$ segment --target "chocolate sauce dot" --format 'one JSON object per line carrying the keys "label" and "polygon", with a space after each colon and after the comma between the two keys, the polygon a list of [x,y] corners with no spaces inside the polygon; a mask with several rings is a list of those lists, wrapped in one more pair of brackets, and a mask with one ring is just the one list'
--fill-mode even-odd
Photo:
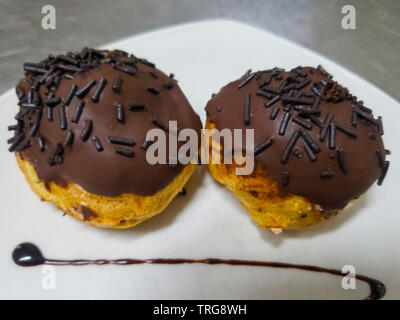
{"label": "chocolate sauce dot", "polygon": [[371,290],[371,294],[365,299],[367,300],[377,300],[382,298],[386,293],[386,288],[384,284],[380,281],[375,279],[368,278],[367,282],[369,285]]}
{"label": "chocolate sauce dot", "polygon": [[29,243],[22,243],[15,248],[12,254],[13,261],[19,266],[28,267],[44,264],[45,260],[39,248],[34,245],[35,244]]}

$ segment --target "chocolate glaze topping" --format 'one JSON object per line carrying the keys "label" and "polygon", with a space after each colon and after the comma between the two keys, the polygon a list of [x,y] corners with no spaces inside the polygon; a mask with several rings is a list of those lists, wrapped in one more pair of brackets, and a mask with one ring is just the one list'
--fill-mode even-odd
{"label": "chocolate glaze topping", "polygon": [[95,212],[91,209],[83,205],[81,205],[80,208],[80,212],[82,213],[84,220],[85,221],[90,220],[91,217],[97,217],[97,213]]}
{"label": "chocolate glaze topping", "polygon": [[[235,266],[243,266],[264,267],[290,269],[296,269],[309,271],[326,273],[338,276],[344,276],[340,270],[332,269],[309,265],[305,265],[277,262],[250,260],[228,259],[211,258],[201,259],[171,258],[134,259],[130,258],[112,260],[108,259],[87,260],[87,259],[68,260],[50,259],[45,258],[38,247],[31,243],[22,243],[15,248],[12,254],[13,261],[18,265],[24,267],[31,267],[45,264],[58,266],[69,265],[73,266],[96,265],[110,265],[108,264],[121,265],[150,264],[170,264],[174,265],[181,264],[192,264],[197,263],[211,265],[221,264]],[[370,295],[365,298],[367,300],[376,300],[381,298],[385,295],[386,291],[385,285],[380,281],[363,275],[357,274],[355,278],[368,284],[370,289]]]}
{"label": "chocolate glaze topping", "polygon": [[[253,73],[249,71],[243,77],[226,85],[208,103],[206,109],[208,121],[215,124],[217,129],[255,129],[255,162],[261,166],[277,181],[281,192],[303,196],[311,202],[319,205],[326,210],[343,208],[346,204],[366,191],[374,181],[385,176],[389,162],[385,160],[385,149],[381,137],[383,130],[381,118],[375,119],[371,110],[339,84],[319,65],[318,68],[306,67],[298,67],[288,72],[277,68]],[[264,141],[271,141],[270,146],[262,150]],[[308,156],[300,156],[302,150]],[[250,109],[250,115],[243,113]],[[243,137],[243,149],[245,146],[245,137]]]}
{"label": "chocolate glaze topping", "polygon": [[[146,150],[141,147],[149,130],[157,127],[154,118],[167,125],[169,120],[176,120],[178,129],[191,128],[200,133],[202,123],[175,81],[156,68],[154,64],[119,50],[111,51],[102,51],[85,48],[81,52],[49,57],[40,63],[24,63],[25,76],[16,88],[20,108],[16,118],[15,135],[11,142],[10,151],[17,151],[33,165],[39,178],[47,184],[52,181],[61,186],[71,183],[77,183],[87,191],[95,194],[107,196],[117,196],[124,193],[132,193],[140,195],[152,195],[169,184],[183,170],[183,165],[170,166],[161,164],[151,165],[146,161]],[[129,145],[123,143],[117,144],[109,137],[117,137],[122,141],[129,141]]]}

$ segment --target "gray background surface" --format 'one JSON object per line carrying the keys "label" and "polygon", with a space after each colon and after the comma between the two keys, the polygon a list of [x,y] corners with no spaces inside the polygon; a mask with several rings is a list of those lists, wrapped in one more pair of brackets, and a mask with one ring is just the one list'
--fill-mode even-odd
{"label": "gray background surface", "polygon": [[[332,0],[283,0],[279,1],[257,0],[117,0],[54,1],[48,0],[0,0],[0,94],[14,85],[23,74],[22,63],[26,61],[39,61],[51,52],[56,54],[70,50],[78,50],[84,46],[97,46],[124,37],[164,26],[203,19],[226,18],[237,20],[265,29],[319,52],[343,65],[376,85],[397,99],[400,98],[399,82],[400,74],[400,0],[350,0],[346,1]],[[41,25],[42,16],[41,9],[44,4],[51,4],[55,6],[57,14],[57,30],[42,30]],[[357,30],[344,30],[341,26],[342,13],[341,9],[344,4],[351,4],[356,8]]]}

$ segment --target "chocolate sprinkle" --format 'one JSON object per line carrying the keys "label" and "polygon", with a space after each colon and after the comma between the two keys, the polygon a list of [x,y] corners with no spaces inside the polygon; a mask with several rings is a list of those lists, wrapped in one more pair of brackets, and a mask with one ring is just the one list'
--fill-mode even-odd
{"label": "chocolate sprinkle", "polygon": [[172,89],[175,85],[173,81],[171,81],[167,83],[164,85],[164,88],[168,90]]}
{"label": "chocolate sprinkle", "polygon": [[119,74],[117,74],[114,79],[113,82],[112,87],[113,91],[118,92],[120,90],[122,82],[123,81],[121,75]]}
{"label": "chocolate sprinkle", "polygon": [[114,136],[109,136],[108,139],[109,142],[113,144],[116,144],[128,146],[134,146],[135,144],[135,142],[133,140],[126,138]]}
{"label": "chocolate sprinkle", "polygon": [[322,174],[320,175],[322,179],[329,179],[334,177],[334,172],[328,169],[329,170],[326,170],[320,173]]}
{"label": "chocolate sprinkle", "polygon": [[245,98],[244,115],[244,123],[246,126],[250,124],[250,93],[247,93]]}
{"label": "chocolate sprinkle", "polygon": [[16,135],[12,137],[7,140],[7,144],[11,144],[15,142],[17,140],[18,136],[19,135]]}
{"label": "chocolate sprinkle", "polygon": [[36,73],[40,73],[44,74],[48,72],[47,71],[46,69],[42,69],[37,67],[26,65],[24,65],[24,70],[30,72]]}
{"label": "chocolate sprinkle", "polygon": [[240,89],[250,82],[254,77],[257,74],[255,73],[250,73],[240,84],[239,82],[238,88]]}
{"label": "chocolate sprinkle", "polygon": [[41,117],[42,119],[43,108],[41,108],[37,110],[36,115],[35,123],[34,124],[29,131],[29,135],[32,137],[35,136],[38,131],[40,127]]}
{"label": "chocolate sprinkle", "polygon": [[363,105],[362,106],[362,101],[360,101],[359,100],[358,105],[361,110],[371,114],[373,113],[372,109],[369,108]]}
{"label": "chocolate sprinkle", "polygon": [[278,95],[276,96],[269,101],[270,102],[265,103],[265,107],[268,108],[272,106],[274,104],[280,100],[280,95]]}
{"label": "chocolate sprinkle", "polygon": [[283,96],[282,99],[283,103],[287,104],[288,103],[292,103],[304,105],[311,105],[313,104],[313,100],[309,99],[304,99],[300,98],[292,97],[285,95],[287,96]]}
{"label": "chocolate sprinkle", "polygon": [[158,79],[159,78],[156,72],[152,70],[153,71],[150,71],[151,76],[155,79]]}
{"label": "chocolate sprinkle", "polygon": [[313,104],[312,107],[313,110],[318,110],[320,105],[321,99],[320,97],[316,97],[316,99],[315,99]]}
{"label": "chocolate sprinkle", "polygon": [[306,142],[304,145],[304,149],[307,155],[312,162],[317,160],[317,158],[315,154],[308,144]]}
{"label": "chocolate sprinkle", "polygon": [[327,100],[325,96],[317,89],[319,88],[313,87],[311,90],[319,96],[323,101],[326,101]]}
{"label": "chocolate sprinkle", "polygon": [[73,143],[74,137],[74,131],[73,133],[70,129],[67,133],[66,137],[63,144],[65,147],[71,145]]}
{"label": "chocolate sprinkle", "polygon": [[116,147],[115,152],[118,154],[126,157],[130,157],[130,158],[134,156],[134,152],[133,151],[126,148],[120,147]]}
{"label": "chocolate sprinkle", "polygon": [[320,141],[324,141],[328,133],[329,127],[330,124],[333,119],[333,115],[332,113],[328,113],[324,121],[324,124],[321,130],[319,135]]}
{"label": "chocolate sprinkle", "polygon": [[267,140],[258,145],[254,148],[254,155],[258,155],[259,154],[265,150],[272,145],[272,140]]}
{"label": "chocolate sprinkle", "polygon": [[14,131],[18,129],[18,125],[12,125],[8,126],[8,131]]}
{"label": "chocolate sprinkle", "polygon": [[104,89],[105,86],[107,82],[105,78],[102,77],[99,81],[96,88],[94,94],[93,92],[92,98],[91,96],[92,101],[97,102],[99,101],[101,94]]}
{"label": "chocolate sprinkle", "polygon": [[142,143],[141,147],[145,150],[147,150],[149,146],[154,142],[152,141],[146,140]]}
{"label": "chocolate sprinkle", "polygon": [[382,117],[380,116],[378,116],[377,125],[378,123],[378,129],[381,136],[384,135],[383,125],[382,121]]}
{"label": "chocolate sprinkle", "polygon": [[119,70],[131,75],[136,75],[137,71],[137,70],[134,66],[124,65],[120,65],[116,64],[112,66],[117,70]]}
{"label": "chocolate sprinkle", "polygon": [[303,82],[297,85],[296,85],[295,89],[299,90],[307,86],[311,81],[312,80],[308,79]]}
{"label": "chocolate sprinkle", "polygon": [[128,103],[129,110],[134,112],[139,111],[141,111],[145,109],[145,105],[144,104],[140,104],[130,103],[129,105]]}
{"label": "chocolate sprinkle", "polygon": [[16,136],[11,145],[9,148],[9,151],[12,152],[16,150],[16,149],[25,138],[25,134],[23,133],[22,133],[17,136]]}
{"label": "chocolate sprinkle", "polygon": [[269,74],[265,80],[263,85],[265,86],[270,84],[271,80],[272,80],[273,74]]}
{"label": "chocolate sprinkle", "polygon": [[328,144],[330,149],[335,149],[336,145],[336,127],[334,123],[331,123],[329,126],[329,142]]}
{"label": "chocolate sprinkle", "polygon": [[273,96],[269,93],[258,90],[256,93],[257,96],[259,96],[263,97],[267,99],[269,99]]}
{"label": "chocolate sprinkle", "polygon": [[276,89],[264,86],[263,85],[262,90],[273,94],[280,95],[281,93],[281,91]]}
{"label": "chocolate sprinkle", "polygon": [[379,178],[377,183],[378,185],[382,185],[383,182],[387,173],[389,166],[389,161],[385,161],[384,168],[383,166],[382,172]]}
{"label": "chocolate sprinkle", "polygon": [[311,130],[312,129],[312,125],[305,121],[297,117],[296,117],[291,120],[300,126],[308,130]]}
{"label": "chocolate sprinkle", "polygon": [[57,58],[62,61],[66,62],[70,64],[77,65],[79,64],[77,60],[67,56],[63,55],[59,55]]}
{"label": "chocolate sprinkle", "polygon": [[296,143],[300,135],[301,134],[297,131],[294,131],[292,135],[287,144],[283,153],[281,157],[281,162],[282,164],[286,164],[294,146]]}
{"label": "chocolate sprinkle", "polygon": [[46,146],[44,141],[42,137],[40,135],[37,137],[37,141],[39,148],[40,151],[43,152],[46,150]]}
{"label": "chocolate sprinkle", "polygon": [[92,120],[85,120],[84,125],[84,127],[81,132],[80,137],[82,141],[87,141],[87,140],[90,136],[92,129]]}
{"label": "chocolate sprinkle", "polygon": [[25,150],[30,147],[31,147],[32,144],[30,140],[25,141],[22,145],[21,143],[18,147],[16,147],[15,151],[17,152],[21,152]]}
{"label": "chocolate sprinkle", "polygon": [[66,71],[75,72],[80,72],[83,70],[74,66],[64,64],[60,63],[56,65],[57,67],[58,68]]}
{"label": "chocolate sprinkle", "polygon": [[317,126],[320,128],[322,128],[322,124],[321,123],[317,117],[313,115],[310,115],[309,117],[311,121],[312,122]]}
{"label": "chocolate sprinkle", "polygon": [[350,137],[355,138],[357,137],[357,135],[353,130],[346,128],[343,126],[335,122],[336,129],[346,134]]}
{"label": "chocolate sprinkle", "polygon": [[290,181],[290,177],[288,172],[284,172],[283,174],[282,172],[281,178],[281,182],[283,186],[284,186],[288,185]]}
{"label": "chocolate sprinkle", "polygon": [[124,107],[120,104],[118,104],[116,108],[117,108],[117,120],[121,123],[125,123],[125,111]]}
{"label": "chocolate sprinkle", "polygon": [[64,76],[66,79],[73,80],[74,78],[75,77],[71,74],[68,73],[64,74]]}
{"label": "chocolate sprinkle", "polygon": [[280,109],[278,108],[280,107],[274,107],[270,114],[270,120],[275,120],[278,114]]}
{"label": "chocolate sprinkle", "polygon": [[66,130],[67,128],[67,122],[65,106],[63,104],[59,109],[59,113],[60,129],[62,130]]}
{"label": "chocolate sprinkle", "polygon": [[315,116],[320,115],[320,111],[318,110],[307,108],[306,108],[303,106],[298,106],[294,109],[301,109],[299,114],[301,117],[310,118],[312,117],[310,116]]}
{"label": "chocolate sprinkle", "polygon": [[357,114],[353,109],[351,117],[351,125],[354,127],[358,126],[357,125]]}
{"label": "chocolate sprinkle", "polygon": [[316,144],[310,135],[306,130],[302,129],[300,129],[300,133],[302,137],[304,140],[313,151],[317,153],[321,151],[320,147]]}
{"label": "chocolate sprinkle", "polygon": [[60,76],[56,76],[54,80],[54,83],[53,84],[55,89],[57,89],[61,80],[61,77]]}
{"label": "chocolate sprinkle", "polygon": [[320,71],[320,73],[326,76],[330,76],[330,74],[320,65],[318,65],[317,68],[318,71]]}
{"label": "chocolate sprinkle", "polygon": [[161,92],[156,89],[151,87],[152,88],[147,88],[146,90],[154,95],[159,95],[160,93]]}
{"label": "chocolate sprinkle", "polygon": [[341,170],[344,174],[347,174],[347,168],[345,155],[345,151],[343,149],[339,148],[338,148],[337,152],[337,156],[339,164],[339,166]]}
{"label": "chocolate sprinkle", "polygon": [[286,130],[291,116],[290,112],[285,112],[281,123],[279,129],[279,135],[285,135]]}
{"label": "chocolate sprinkle", "polygon": [[70,91],[68,93],[64,99],[63,103],[67,106],[69,106],[69,104],[70,104],[72,100],[74,95],[75,95],[76,91],[78,88],[74,83],[71,87]]}
{"label": "chocolate sprinkle", "polygon": [[38,108],[38,105],[33,103],[22,103],[19,105],[23,108],[36,109]]}
{"label": "chocolate sprinkle", "polygon": [[53,98],[49,99],[46,99],[44,102],[45,105],[51,107],[53,107],[57,105],[61,102],[61,99],[59,98]]}
{"label": "chocolate sprinkle", "polygon": [[96,83],[96,81],[94,80],[90,80],[87,85],[82,88],[75,93],[76,96],[81,99],[85,96]]}
{"label": "chocolate sprinkle", "polygon": [[100,140],[97,136],[92,136],[91,140],[92,142],[92,143],[98,152],[102,152],[104,149],[102,144]]}
{"label": "chocolate sprinkle", "polygon": [[38,125],[37,124],[33,124],[30,128],[29,132],[29,136],[32,137],[34,137],[38,131],[39,129]]}
{"label": "chocolate sprinkle", "polygon": [[169,128],[160,120],[156,118],[154,118],[153,121],[153,123],[163,130],[167,132],[169,132]]}
{"label": "chocolate sprinkle", "polygon": [[355,112],[358,116],[359,117],[374,124],[377,124],[377,120],[374,119],[370,114],[359,109],[355,108],[354,110]]}
{"label": "chocolate sprinkle", "polygon": [[84,101],[79,101],[76,107],[75,107],[71,121],[72,122],[77,124],[79,121],[85,104]]}

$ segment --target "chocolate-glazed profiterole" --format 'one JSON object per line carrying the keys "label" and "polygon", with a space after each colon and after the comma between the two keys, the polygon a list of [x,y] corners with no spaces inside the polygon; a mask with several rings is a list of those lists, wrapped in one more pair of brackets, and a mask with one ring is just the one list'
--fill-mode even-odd
{"label": "chocolate-glazed profiterole", "polygon": [[[256,166],[253,174],[246,176],[235,176],[233,169],[236,165],[210,164],[209,168],[214,178],[227,186],[240,198],[242,203],[261,227],[272,228],[278,232],[282,229],[294,229],[312,225],[333,215],[363,193],[377,180],[381,184],[389,166],[382,140],[383,130],[381,117],[374,118],[371,110],[339,84],[321,66],[317,68],[307,67],[298,67],[288,72],[278,68],[256,72],[249,72],[239,79],[222,88],[206,105],[207,119],[206,127],[210,129],[255,129],[254,153]],[[243,149],[246,142],[243,138]]]}
{"label": "chocolate-glazed profiterole", "polygon": [[172,74],[168,76],[156,68],[154,64],[119,50],[109,51],[84,48],[81,52],[49,57],[40,63],[24,63],[25,76],[16,87],[20,110],[16,116],[17,124],[8,128],[15,131],[14,137],[9,140],[10,150],[16,152],[19,164],[32,188],[42,199],[52,201],[69,214],[94,225],[110,227],[130,227],[162,211],[181,190],[195,169],[195,164],[181,165],[149,164],[146,159],[146,150],[151,143],[144,140],[149,129],[158,128],[168,131],[168,122],[176,120],[178,129],[191,128],[200,133],[201,122],[177,84]]}

